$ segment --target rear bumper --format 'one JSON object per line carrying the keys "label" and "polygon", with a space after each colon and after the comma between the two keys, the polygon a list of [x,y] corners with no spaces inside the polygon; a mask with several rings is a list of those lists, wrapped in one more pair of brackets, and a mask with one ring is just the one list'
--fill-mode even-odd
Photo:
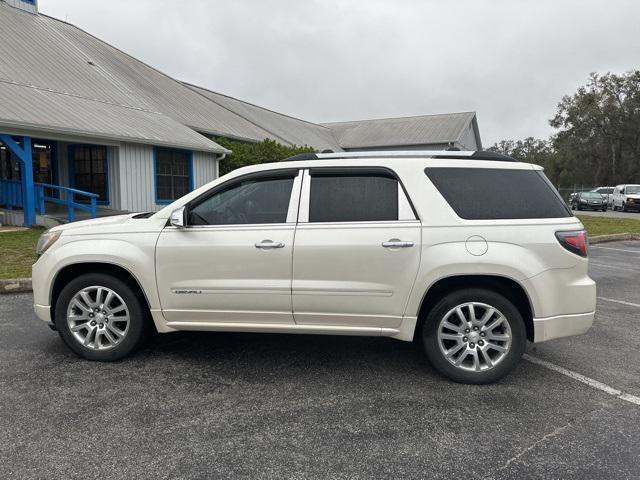
{"label": "rear bumper", "polygon": [[595,312],[567,315],[561,315],[544,318],[533,318],[534,330],[534,343],[537,343],[564,337],[584,334],[589,330],[593,323],[595,315]]}

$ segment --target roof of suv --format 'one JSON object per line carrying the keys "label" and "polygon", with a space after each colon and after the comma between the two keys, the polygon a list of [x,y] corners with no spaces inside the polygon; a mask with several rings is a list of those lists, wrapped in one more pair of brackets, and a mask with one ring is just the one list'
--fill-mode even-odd
{"label": "roof of suv", "polygon": [[448,150],[443,151],[429,150],[409,150],[405,151],[359,151],[331,153],[310,153],[300,154],[286,159],[285,161],[329,160],[342,159],[373,158],[427,158],[450,159],[480,160],[514,162],[519,162],[516,159],[496,152],[482,151],[470,151]]}

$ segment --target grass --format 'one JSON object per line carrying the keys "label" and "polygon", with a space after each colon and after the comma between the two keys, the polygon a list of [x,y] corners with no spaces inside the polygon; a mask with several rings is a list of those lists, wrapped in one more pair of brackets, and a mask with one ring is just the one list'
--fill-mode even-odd
{"label": "grass", "polygon": [[36,260],[35,248],[39,237],[45,230],[35,228],[33,229],[11,232],[0,232],[0,279],[4,279],[27,278],[31,277],[31,266]]}
{"label": "grass", "polygon": [[640,234],[640,214],[638,220],[634,219],[618,218],[614,218],[594,216],[578,215],[578,217],[585,227],[590,236],[606,235],[611,234],[625,233]]}

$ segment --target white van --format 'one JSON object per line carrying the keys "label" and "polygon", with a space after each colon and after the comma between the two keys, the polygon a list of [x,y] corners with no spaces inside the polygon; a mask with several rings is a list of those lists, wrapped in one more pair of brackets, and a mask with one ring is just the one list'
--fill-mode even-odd
{"label": "white van", "polygon": [[636,184],[623,184],[615,187],[613,195],[613,210],[615,211],[620,210],[624,212],[630,210],[640,211],[640,185]]}

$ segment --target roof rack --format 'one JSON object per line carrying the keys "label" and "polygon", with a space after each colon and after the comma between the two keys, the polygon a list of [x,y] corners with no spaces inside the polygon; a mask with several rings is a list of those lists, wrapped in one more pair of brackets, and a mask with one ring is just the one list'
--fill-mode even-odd
{"label": "roof rack", "polygon": [[296,155],[285,160],[288,161],[303,161],[307,160],[336,159],[377,158],[417,158],[424,157],[440,159],[466,159],[496,161],[515,162],[519,162],[516,159],[499,153],[487,151],[461,151],[447,150],[443,151],[437,150],[408,150],[406,151],[357,151],[330,153],[307,153]]}

